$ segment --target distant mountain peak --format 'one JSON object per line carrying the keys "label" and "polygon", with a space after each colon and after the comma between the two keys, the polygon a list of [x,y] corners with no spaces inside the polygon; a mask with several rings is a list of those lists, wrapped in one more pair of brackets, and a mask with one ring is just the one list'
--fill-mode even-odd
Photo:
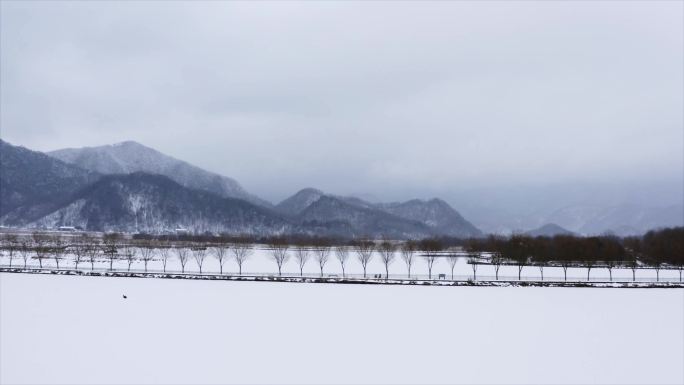
{"label": "distant mountain peak", "polygon": [[312,204],[325,195],[326,194],[317,189],[309,187],[300,190],[292,196],[284,200],[275,206],[275,209],[280,213],[291,216],[295,216],[299,214]]}
{"label": "distant mountain peak", "polygon": [[247,192],[234,179],[206,171],[198,167],[172,157],[137,142],[129,140],[109,145],[94,147],[70,148],[49,152],[48,155],[68,163],[76,165],[82,168],[105,174],[127,174],[135,172],[140,172],[164,175],[184,186],[214,193],[220,196],[242,199],[264,207],[273,207],[270,203]]}
{"label": "distant mountain peak", "polygon": [[576,234],[554,223],[547,223],[538,228],[528,231],[524,234],[536,237],[539,236],[552,237],[558,235],[574,235]]}

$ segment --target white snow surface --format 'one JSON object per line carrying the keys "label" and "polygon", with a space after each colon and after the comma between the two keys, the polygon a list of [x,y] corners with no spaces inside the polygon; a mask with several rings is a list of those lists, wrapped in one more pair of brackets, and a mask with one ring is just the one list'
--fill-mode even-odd
{"label": "white snow surface", "polygon": [[682,384],[684,380],[684,289],[644,289],[445,287],[421,287],[214,281],[88,277],[1,273],[0,278],[0,383],[633,383],[661,383]]}

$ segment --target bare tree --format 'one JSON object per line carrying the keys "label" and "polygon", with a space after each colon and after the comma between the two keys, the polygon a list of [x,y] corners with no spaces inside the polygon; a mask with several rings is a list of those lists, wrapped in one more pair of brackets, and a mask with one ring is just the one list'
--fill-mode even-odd
{"label": "bare tree", "polygon": [[388,268],[390,264],[391,264],[395,257],[395,253],[396,247],[390,240],[384,239],[380,244],[378,248],[380,255],[382,261],[385,267],[386,273],[386,279],[390,278],[389,277],[389,273]]}
{"label": "bare tree", "polygon": [[503,259],[501,253],[497,252],[493,252],[491,255],[490,262],[495,268],[495,274],[496,280],[499,280],[499,271],[501,266],[503,262]]}
{"label": "bare tree", "polygon": [[160,244],[158,250],[157,248],[161,261],[162,259],[163,268],[163,272],[166,272],[167,263],[169,258],[171,254],[171,247],[165,244]]}
{"label": "bare tree", "polygon": [[129,243],[127,242],[123,244],[122,245],[122,251],[125,259],[126,259],[128,265],[126,270],[130,271],[132,263],[134,262],[136,254],[135,251],[135,247]]}
{"label": "bare tree", "polygon": [[343,277],[345,277],[345,267],[349,256],[349,252],[346,246],[339,246],[335,248],[335,254],[337,259],[340,263],[342,270]]}
{"label": "bare tree", "polygon": [[74,254],[74,259],[75,269],[78,270],[78,266],[86,255],[87,243],[88,240],[87,235],[84,239],[84,234],[74,240],[71,246],[72,253]]}
{"label": "bare tree", "polygon": [[424,258],[426,262],[428,267],[429,279],[431,279],[431,274],[434,263],[443,247],[442,243],[437,239],[425,239],[421,241],[421,247],[425,253]]}
{"label": "bare tree", "polygon": [[206,251],[207,251],[206,247],[201,246],[197,246],[192,248],[192,253],[195,260],[199,268],[199,273],[202,274],[202,268],[204,260],[206,256]]}
{"label": "bare tree", "polygon": [[590,272],[593,267],[595,264],[595,260],[591,259],[588,259],[584,261],[584,263],[587,269],[587,281],[590,281]]}
{"label": "bare tree", "polygon": [[458,261],[459,257],[460,256],[454,253],[453,253],[448,255],[447,260],[449,264],[451,271],[451,279],[453,282],[454,278],[454,269]]}
{"label": "bare tree", "polygon": [[155,252],[154,244],[150,241],[144,241],[144,243],[139,244],[138,247],[140,253],[142,261],[143,260],[145,272],[149,271],[148,270],[148,263],[153,259]]}
{"label": "bare tree", "polygon": [[188,248],[182,245],[177,245],[174,249],[175,252],[177,257],[181,264],[182,268],[182,273],[184,273],[186,264],[188,259]]}
{"label": "bare tree", "polygon": [[[109,260],[109,270],[113,270],[113,260],[117,259],[121,236],[119,233],[113,232],[115,233],[108,233],[103,236],[103,241],[104,253]],[[92,260],[91,263],[92,266]]]}
{"label": "bare tree", "polygon": [[477,269],[479,265],[480,262],[478,257],[476,253],[470,253],[468,259],[468,263],[470,264],[473,271],[473,280],[477,280],[476,275]]}
{"label": "bare tree", "polygon": [[228,255],[229,249],[228,245],[225,241],[225,239],[221,239],[218,244],[211,248],[215,257],[218,261],[220,266],[220,274],[223,274],[223,265]]}
{"label": "bare tree", "polygon": [[63,240],[61,236],[57,235],[50,238],[52,245],[51,249],[50,247],[50,252],[53,256],[56,263],[57,269],[59,269],[59,262],[62,258],[65,252],[66,247]]}
{"label": "bare tree", "polygon": [[415,252],[417,248],[416,242],[412,240],[408,240],[402,244],[401,249],[401,256],[405,263],[407,267],[408,276],[410,279],[411,273],[411,268],[413,263]]}
{"label": "bare tree", "polygon": [[[91,271],[94,270],[94,264],[97,257],[101,251],[104,251],[100,246],[99,242],[93,238],[86,246],[85,252],[91,265]],[[114,256],[116,253],[116,249],[112,249]],[[110,264],[110,271],[111,269],[111,262]]]}
{"label": "bare tree", "polygon": [[44,234],[35,231],[32,235],[33,241],[33,245],[35,254],[35,258],[39,260],[39,267],[42,268],[42,261],[47,258],[49,251],[50,253],[49,245],[49,241],[48,237]]}
{"label": "bare tree", "polygon": [[289,245],[287,241],[283,238],[274,238],[270,240],[269,246],[272,257],[276,263],[278,268],[278,273],[280,277],[282,274],[282,267],[289,257],[288,253]]}
{"label": "bare tree", "polygon": [[314,254],[315,258],[318,263],[320,270],[321,277],[323,277],[324,267],[327,262],[329,258],[331,247],[328,241],[320,239],[315,241]]}
{"label": "bare tree", "polygon": [[654,269],[655,269],[657,278],[656,281],[659,282],[659,271],[661,270],[662,266],[662,264],[658,262],[656,262],[652,264]]}
{"label": "bare tree", "polygon": [[32,251],[31,249],[31,245],[29,240],[25,238],[23,238],[20,242],[19,247],[19,251],[20,255],[23,260],[24,264],[24,268],[27,268],[27,262],[30,257]]}
{"label": "bare tree", "polygon": [[354,245],[357,256],[363,268],[364,279],[367,275],[367,266],[372,258],[374,249],[374,242],[368,239],[360,239],[362,240],[356,241]]}
{"label": "bare tree", "polygon": [[238,266],[240,276],[242,273],[242,269],[244,262],[248,259],[252,252],[252,249],[249,243],[246,242],[246,240],[237,240],[231,244],[231,251],[236,262]]}
{"label": "bare tree", "polygon": [[297,261],[300,271],[300,276],[303,276],[303,268],[305,265],[310,256],[309,249],[305,246],[301,245],[295,249],[295,257]]}
{"label": "bare tree", "polygon": [[9,267],[11,268],[12,267],[13,257],[15,252],[18,248],[18,237],[14,234],[7,234],[3,237],[4,245],[4,246],[8,253],[9,259]]}

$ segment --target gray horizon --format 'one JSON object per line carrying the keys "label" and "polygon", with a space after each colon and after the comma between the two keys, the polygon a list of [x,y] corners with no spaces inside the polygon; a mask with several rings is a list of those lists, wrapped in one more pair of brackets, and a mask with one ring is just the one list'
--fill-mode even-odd
{"label": "gray horizon", "polygon": [[0,126],[2,139],[39,151],[108,144],[133,140],[213,172],[234,178],[250,191],[275,203],[305,187],[377,201],[440,197],[467,213],[488,208],[527,213],[573,204],[649,204],[659,206],[681,204],[684,193],[684,74],[682,2],[511,2],[347,3],[329,2],[245,3],[239,2],[161,3],[0,2]]}

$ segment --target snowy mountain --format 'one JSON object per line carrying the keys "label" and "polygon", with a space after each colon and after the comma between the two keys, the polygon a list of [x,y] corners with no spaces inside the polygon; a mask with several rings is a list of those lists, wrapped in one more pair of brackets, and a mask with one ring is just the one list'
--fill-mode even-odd
{"label": "snowy mountain", "polygon": [[301,190],[292,196],[284,200],[275,206],[276,210],[286,215],[295,216],[299,214],[325,194],[321,191],[313,188],[306,188]]}
{"label": "snowy mountain", "polygon": [[266,207],[271,207],[271,204],[247,192],[233,179],[207,171],[172,157],[133,141],[127,141],[121,143],[96,147],[72,148],[48,152],[48,155],[68,163],[103,174],[127,174],[137,172],[141,172],[164,175],[184,186],[214,193],[220,196],[242,199]]}
{"label": "snowy mountain", "polygon": [[535,237],[541,236],[548,237],[552,237],[558,235],[575,235],[574,233],[564,228],[553,223],[548,223],[538,228],[528,231],[524,234]]}
{"label": "snowy mountain", "polygon": [[464,218],[446,202],[437,198],[426,201],[416,199],[401,203],[393,203],[376,205],[379,209],[402,218],[414,220],[421,222],[440,234],[459,237],[475,237],[482,236],[482,232]]}
{"label": "snowy mountain", "polygon": [[[461,237],[481,236],[482,232],[465,219],[447,203],[439,199],[424,201],[415,199],[405,202],[373,204],[354,197],[344,197],[327,194],[319,190],[311,188],[305,188],[278,204],[275,209],[286,215],[293,216],[299,216],[307,220],[322,221],[326,216],[333,221],[346,221],[352,224],[352,228],[372,234],[378,234],[382,232],[382,227],[380,223],[387,225],[390,218],[394,229],[402,229],[397,232],[420,234],[427,233],[435,235],[445,235]],[[404,220],[401,226],[396,227],[397,220]],[[320,204],[316,204],[324,197],[329,198]],[[375,229],[368,224],[376,223]],[[418,229],[415,224],[422,224]]]}
{"label": "snowy mountain", "polygon": [[567,206],[552,213],[546,218],[548,222],[556,223],[565,228],[584,235],[601,234],[607,232],[622,236],[642,234],[654,228],[684,226],[684,205],[678,205],[663,207],[646,207],[642,205],[626,205],[608,206],[608,207],[584,205]]}
{"label": "snowy mountain", "polygon": [[15,146],[0,140],[0,222],[4,225],[18,225],[34,220],[56,209],[70,200],[72,195],[79,189],[93,182],[99,178],[99,174],[63,162],[39,152],[29,150],[19,146]]}
{"label": "snowy mountain", "polygon": [[[303,224],[312,225],[320,225],[326,223],[331,226],[330,231],[342,235],[361,237],[377,237],[386,236],[392,238],[422,238],[435,235],[434,230],[417,221],[408,220],[379,210],[357,206],[335,197],[323,195],[300,213],[297,217]],[[340,233],[344,231],[350,234]]]}
{"label": "snowy mountain", "polygon": [[211,232],[216,233],[227,232],[237,234],[266,234],[289,233],[298,231],[297,225],[270,210],[240,199],[226,198],[204,191],[191,189],[181,185],[162,175],[138,173],[103,176],[100,180],[78,192],[69,204],[31,224],[33,226],[53,228],[59,226],[77,226],[88,230],[105,231],[147,232],[156,233],[183,227],[194,233]]}

